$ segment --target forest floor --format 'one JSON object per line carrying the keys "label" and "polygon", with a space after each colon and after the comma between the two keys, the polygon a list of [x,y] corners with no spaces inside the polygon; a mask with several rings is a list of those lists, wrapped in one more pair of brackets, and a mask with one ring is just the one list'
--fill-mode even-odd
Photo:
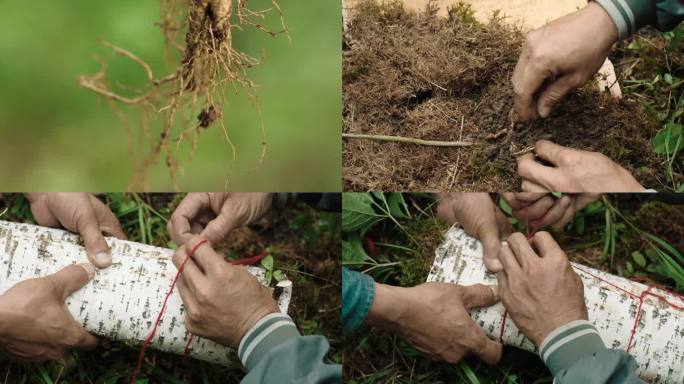
{"label": "forest floor", "polygon": [[[684,293],[684,258],[681,253],[684,248],[684,201],[680,196],[615,194],[605,196],[578,213],[563,230],[551,233],[572,261],[628,278],[638,278],[653,284],[660,284],[679,293]],[[490,367],[473,356],[456,364],[446,364],[428,360],[403,340],[391,333],[367,327],[363,327],[343,341],[344,373],[348,383],[358,384],[385,383],[404,383],[531,384],[552,383],[553,379],[538,356],[512,347],[505,347],[501,363]],[[436,217],[434,200],[428,194],[402,194],[407,213],[394,214],[394,219],[386,218],[372,226],[362,238],[374,241],[374,249],[370,250],[364,241],[364,247],[370,258],[362,262],[350,252],[343,252],[343,265],[370,274],[377,282],[408,287],[424,283],[431,268],[436,250],[450,226]],[[675,271],[666,268],[661,256],[644,234],[648,233],[669,244],[677,251],[672,255],[677,266]],[[343,232],[343,242],[351,242],[355,232]],[[512,218],[508,218],[517,228],[524,231],[524,225]],[[507,211],[506,203],[494,196],[502,210]],[[373,193],[370,201],[377,201],[378,193]],[[343,229],[345,220],[345,205],[343,209]]]}
{"label": "forest floor", "polygon": [[[341,362],[340,315],[340,219],[337,213],[317,212],[303,203],[291,208],[274,209],[255,224],[232,231],[218,249],[229,255],[240,257],[259,253],[268,246],[274,256],[274,270],[281,270],[293,283],[293,292],[289,312],[303,334],[325,335],[331,343],[330,357],[337,362]],[[5,383],[39,384],[78,383],[106,384],[127,383],[139,357],[139,347],[102,339],[97,349],[89,352],[74,351],[58,362],[40,363],[19,363],[0,352],[0,379]],[[162,247],[174,248],[166,229],[166,221],[185,194],[126,194],[114,193],[100,196],[119,219],[129,240]],[[149,350],[137,384],[160,383],[238,383],[245,373],[237,359],[230,368],[166,353]],[[5,194],[0,213],[8,208],[1,220],[34,223],[29,205],[22,195]]]}
{"label": "forest floor", "polygon": [[600,91],[593,80],[564,100],[549,118],[526,123],[514,122],[510,79],[524,40],[524,33],[495,14],[487,25],[477,21],[471,8],[465,5],[451,6],[444,17],[438,15],[437,1],[421,12],[409,11],[398,1],[378,3],[372,0],[362,0],[352,11],[343,44],[343,133],[348,134],[390,135],[432,140],[470,142],[472,146],[461,148],[430,147],[410,144],[354,139],[343,139],[343,189],[350,191],[382,190],[387,191],[420,190],[498,191],[519,189],[520,181],[516,172],[516,158],[532,149],[538,139],[547,139],[568,147],[601,152],[626,168],[644,185],[661,190],[679,189],[684,179],[680,171],[679,148],[667,156],[655,150],[651,142],[665,123],[679,123],[684,109],[684,86],[678,78],[684,75],[684,56],[678,40],[648,30],[618,44],[611,57],[625,97],[617,100]]}

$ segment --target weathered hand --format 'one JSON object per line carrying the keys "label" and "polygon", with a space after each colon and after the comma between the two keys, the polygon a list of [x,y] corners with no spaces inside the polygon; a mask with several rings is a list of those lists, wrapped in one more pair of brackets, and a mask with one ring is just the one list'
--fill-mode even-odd
{"label": "weathered hand", "polygon": [[477,326],[468,314],[468,310],[473,308],[493,305],[499,301],[497,286],[490,287],[482,285],[465,286],[443,283],[427,283],[411,288],[395,287],[376,283],[375,298],[366,321],[370,325],[396,333],[422,353],[434,360],[456,363],[468,355],[475,355],[489,364],[495,364],[501,359],[502,345],[487,338],[483,330]]}
{"label": "weathered hand", "polygon": [[503,213],[497,208],[495,203],[487,193],[448,193],[438,195],[438,205],[437,212],[439,216],[450,224],[459,222],[468,234],[477,238],[482,241],[484,250],[484,262],[488,269],[494,272],[501,270],[502,266],[498,259],[501,241],[501,237],[512,232],[512,227]]}
{"label": "weathered hand", "polygon": [[118,220],[109,208],[92,194],[82,193],[32,193],[25,195],[30,203],[32,212],[37,223],[44,226],[55,227],[61,226],[70,231],[77,232],[83,237],[88,258],[98,268],[108,267],[111,263],[111,256],[109,247],[104,238],[103,233],[122,239],[127,239]]}
{"label": "weathered hand", "polygon": [[512,77],[515,111],[522,120],[547,117],[558,102],[568,93],[587,82],[599,69],[608,55],[612,46],[618,40],[618,31],[610,16],[595,1],[590,3],[583,9],[553,21],[527,35],[526,41]]}
{"label": "weathered hand", "polygon": [[529,192],[595,193],[610,192],[642,192],[646,189],[626,170],[603,154],[563,147],[546,140],[541,140],[536,143],[535,149],[538,156],[551,165],[544,165],[534,160],[534,155],[528,154],[518,159],[518,173],[522,179],[522,191]]}
{"label": "weathered hand", "polygon": [[559,198],[555,198],[550,194],[544,193],[522,192],[520,193],[503,193],[502,196],[509,204],[513,210],[513,214],[517,219],[528,223],[530,227],[534,230],[548,226],[558,229],[563,228],[574,216],[577,212],[598,199],[601,194],[592,194],[588,193],[576,194],[565,194]]}
{"label": "weathered hand", "polygon": [[90,349],[96,347],[98,340],[74,320],[65,303],[67,297],[84,286],[95,275],[94,267],[90,264],[68,266],[55,274],[42,278],[32,279],[20,282],[0,296],[0,345],[18,359],[29,361],[59,360],[68,350],[75,348]]}
{"label": "weathered hand", "polygon": [[[280,312],[269,288],[265,287],[244,267],[231,265],[220,255],[213,250],[209,243],[200,246],[188,261],[178,282],[178,289],[186,310],[185,326],[193,334],[207,338],[236,350],[242,338],[260,319],[269,314]],[[195,236],[190,239],[174,253],[173,263],[179,269],[189,252],[201,241],[201,237]]]}
{"label": "weathered hand", "polygon": [[194,235],[200,235],[208,240],[214,245],[220,242],[229,232],[238,227],[250,224],[265,214],[271,206],[272,200],[272,194],[262,193],[189,193],[177,207],[168,223],[168,231],[172,239],[176,244],[181,245]]}
{"label": "weathered hand", "polygon": [[[514,233],[508,239],[507,244],[502,245],[501,258],[504,268],[497,276],[502,301],[516,325],[536,346],[540,345],[547,335],[557,328],[575,320],[587,320],[588,316],[584,298],[584,293],[582,281],[572,268],[567,257],[548,232],[538,232],[531,238],[531,243],[520,233]],[[533,250],[532,245],[536,248],[538,253]]]}

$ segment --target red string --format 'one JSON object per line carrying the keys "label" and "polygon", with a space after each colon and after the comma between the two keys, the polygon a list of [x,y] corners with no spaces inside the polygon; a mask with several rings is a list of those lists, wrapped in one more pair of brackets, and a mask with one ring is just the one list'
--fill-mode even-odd
{"label": "red string", "polygon": [[[581,267],[573,264],[573,268],[582,272],[626,294],[634,300],[639,300],[635,321],[630,333],[629,339],[626,350],[628,353],[634,345],[633,343],[642,314],[641,313],[645,299],[648,295],[654,297],[670,306],[672,308],[679,310],[684,311],[684,305],[681,306],[671,302],[664,296],[650,291],[655,288],[665,292],[678,298],[684,302],[684,296],[669,290],[661,285],[651,284],[647,284],[647,289],[638,295],[596,275]],[[526,229],[526,235],[528,240],[534,236],[534,230],[530,231],[527,205],[524,211],[525,215]],[[503,343],[503,339],[508,312],[505,308],[502,320],[499,339]],[[635,281],[647,279],[641,278],[634,278]]]}
{"label": "red string", "polygon": [[[141,347],[139,358],[134,372],[131,378],[131,384],[135,384],[142,367],[146,350],[148,349],[157,331],[157,329],[166,310],[168,300],[172,294],[175,287],[188,261],[192,258],[199,247],[207,243],[207,239],[202,239],[190,250],[177,272],[173,280],[169,290],[165,296],[162,307],[158,315],[151,331]],[[251,257],[230,261],[229,264],[245,266],[254,264],[260,261],[269,254],[265,249],[261,254]],[[190,346],[194,339],[194,335],[190,334],[188,341],[185,346],[183,355],[186,359],[191,351]]]}

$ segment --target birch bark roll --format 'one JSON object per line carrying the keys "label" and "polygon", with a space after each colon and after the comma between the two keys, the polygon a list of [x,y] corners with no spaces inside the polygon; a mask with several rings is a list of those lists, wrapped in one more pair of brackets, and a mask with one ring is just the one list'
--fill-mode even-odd
{"label": "birch bark roll", "polygon": [[[135,345],[141,344],[148,336],[177,271],[171,260],[174,250],[111,238],[106,238],[112,253],[113,265],[97,272],[93,280],[66,300],[67,305],[74,318],[93,334]],[[9,222],[0,221],[0,294],[23,280],[45,276],[56,272],[69,265],[88,261],[80,236],[62,230]],[[190,335],[184,326],[184,308],[177,288],[169,298],[166,311],[150,347],[163,351],[183,355],[184,348]],[[235,351],[206,339],[196,337],[192,343],[190,357],[228,366]],[[292,282],[285,280],[278,283],[280,294],[277,301],[281,311],[286,314],[291,296]],[[248,266],[249,271],[265,285],[265,269]]]}
{"label": "birch bark roll", "polygon": [[[654,296],[645,296],[639,321],[629,353],[635,358],[638,364],[637,374],[647,382],[680,384],[684,383],[684,312],[672,307]],[[638,296],[649,288],[645,285],[581,265],[573,264],[575,270],[583,281],[589,319],[596,327],[607,347],[626,350],[636,319],[640,300],[598,279],[594,275]],[[487,271],[482,260],[483,249],[480,242],[466,234],[460,227],[453,227],[446,233],[444,243],[439,246],[427,281],[455,283],[462,285],[483,284],[497,284],[495,275]],[[499,340],[505,307],[500,303],[490,307],[471,311],[471,316],[492,339]],[[505,344],[537,353],[536,347],[518,329],[509,316],[505,323],[503,338]],[[665,291],[652,288],[650,292],[660,295],[676,306],[684,306],[684,300]]]}

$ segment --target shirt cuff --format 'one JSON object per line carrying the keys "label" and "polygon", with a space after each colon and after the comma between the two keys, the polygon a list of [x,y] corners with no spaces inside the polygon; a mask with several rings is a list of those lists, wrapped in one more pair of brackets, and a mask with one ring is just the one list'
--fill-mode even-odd
{"label": "shirt cuff", "polygon": [[243,365],[248,371],[258,364],[259,361],[272,349],[277,346],[301,335],[297,329],[295,324],[289,316],[281,313],[272,313],[259,320],[245,335],[242,339],[238,347],[238,356]]}
{"label": "shirt cuff", "polygon": [[551,372],[554,377],[560,372],[567,369],[580,359],[588,355],[607,349],[596,329],[591,323],[585,320],[577,320],[569,323],[558,328],[549,334],[540,345],[539,354],[542,359]]}
{"label": "shirt cuff", "polygon": [[595,0],[609,15],[618,29],[619,39],[621,40],[637,32],[637,30],[653,21],[655,17],[655,10],[651,1],[637,0]]}

